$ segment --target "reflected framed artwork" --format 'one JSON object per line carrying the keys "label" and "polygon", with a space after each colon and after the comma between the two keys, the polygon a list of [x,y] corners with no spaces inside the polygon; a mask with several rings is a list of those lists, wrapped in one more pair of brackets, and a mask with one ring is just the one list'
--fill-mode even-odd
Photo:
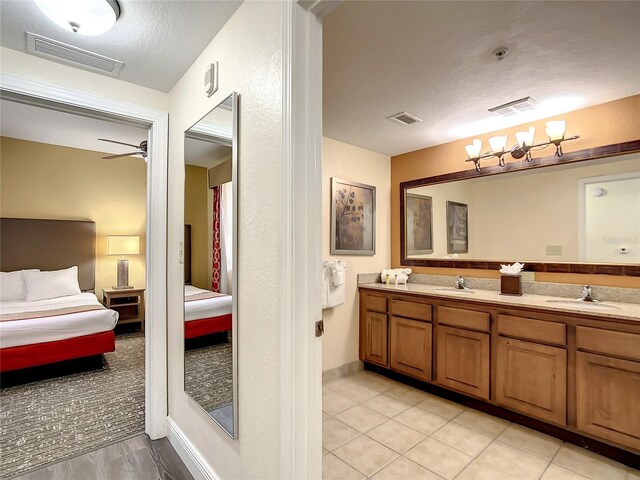
{"label": "reflected framed artwork", "polygon": [[432,197],[416,194],[406,193],[406,219],[405,223],[407,244],[407,256],[412,255],[416,255],[429,254],[433,253],[433,231],[432,226],[433,222],[432,205]]}
{"label": "reflected framed artwork", "polygon": [[330,253],[336,255],[368,255],[373,256],[375,252],[375,199],[376,187],[333,177],[331,181],[331,244]]}
{"label": "reflected framed artwork", "polygon": [[468,205],[451,201],[447,201],[446,213],[447,227],[447,253],[468,253]]}

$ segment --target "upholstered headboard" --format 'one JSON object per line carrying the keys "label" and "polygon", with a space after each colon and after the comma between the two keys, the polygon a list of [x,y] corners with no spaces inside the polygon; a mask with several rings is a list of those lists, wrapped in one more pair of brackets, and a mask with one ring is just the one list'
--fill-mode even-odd
{"label": "upholstered headboard", "polygon": [[95,289],[95,268],[96,234],[95,222],[89,221],[49,220],[36,219],[0,218],[0,269],[5,272],[23,269],[36,268],[43,270],[57,270],[77,265],[80,289],[84,291]]}

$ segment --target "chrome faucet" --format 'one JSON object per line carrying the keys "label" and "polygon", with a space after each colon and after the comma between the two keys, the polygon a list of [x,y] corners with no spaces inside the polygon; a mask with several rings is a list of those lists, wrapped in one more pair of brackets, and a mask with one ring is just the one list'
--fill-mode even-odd
{"label": "chrome faucet", "polygon": [[455,288],[458,289],[462,290],[466,288],[467,288],[465,279],[461,276],[458,275],[456,280],[455,283]]}
{"label": "chrome faucet", "polygon": [[596,301],[593,296],[592,293],[592,287],[589,285],[585,285],[582,291],[581,297],[580,300],[583,301],[588,302],[592,302]]}

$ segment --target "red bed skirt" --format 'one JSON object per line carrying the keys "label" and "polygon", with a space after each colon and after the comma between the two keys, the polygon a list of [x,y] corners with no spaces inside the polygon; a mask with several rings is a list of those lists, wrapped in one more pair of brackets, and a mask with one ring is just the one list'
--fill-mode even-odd
{"label": "red bed skirt", "polygon": [[113,330],[89,335],[62,340],[29,345],[10,347],[0,349],[0,372],[10,371],[20,369],[54,363],[66,360],[85,357],[115,351],[115,336]]}
{"label": "red bed skirt", "polygon": [[185,322],[185,338],[188,339],[210,334],[231,330],[232,326],[232,314],[227,314],[221,316],[195,320]]}

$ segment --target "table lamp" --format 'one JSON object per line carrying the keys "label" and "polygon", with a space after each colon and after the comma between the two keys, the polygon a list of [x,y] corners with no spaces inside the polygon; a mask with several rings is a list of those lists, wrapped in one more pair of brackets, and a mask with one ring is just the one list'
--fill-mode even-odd
{"label": "table lamp", "polygon": [[131,289],[135,287],[129,285],[128,272],[128,259],[124,258],[124,255],[134,255],[139,254],[139,236],[133,235],[112,235],[107,236],[108,248],[108,255],[121,255],[122,259],[118,259],[117,270],[117,286],[114,286],[113,289]]}

